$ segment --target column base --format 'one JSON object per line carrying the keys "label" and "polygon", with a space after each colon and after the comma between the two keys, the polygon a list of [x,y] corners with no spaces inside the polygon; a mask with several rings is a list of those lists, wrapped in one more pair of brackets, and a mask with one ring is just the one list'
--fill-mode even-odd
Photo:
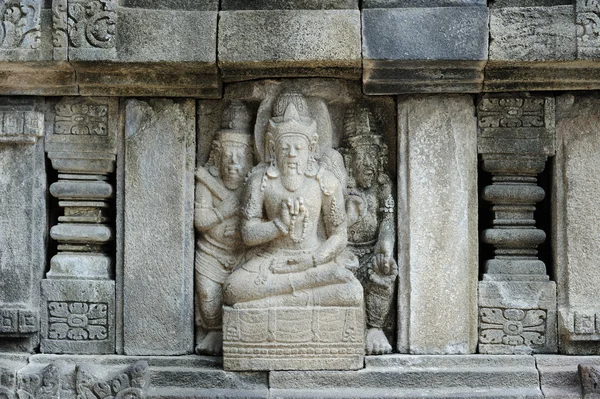
{"label": "column base", "polygon": [[557,323],[556,300],[556,286],[554,282],[524,281],[484,281],[479,282],[479,353],[488,354],[512,354],[557,353]]}
{"label": "column base", "polygon": [[41,324],[41,340],[40,349],[42,353],[73,354],[109,354],[115,352],[115,282],[108,280],[81,280],[47,279],[42,281]]}

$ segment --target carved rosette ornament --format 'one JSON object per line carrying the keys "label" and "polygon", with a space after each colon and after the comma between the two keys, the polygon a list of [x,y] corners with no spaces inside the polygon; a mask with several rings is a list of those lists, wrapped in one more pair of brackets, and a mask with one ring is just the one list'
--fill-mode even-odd
{"label": "carved rosette ornament", "polygon": [[70,353],[110,353],[114,351],[114,292],[112,248],[114,238],[113,225],[115,217],[112,203],[115,191],[110,176],[115,171],[116,151],[116,127],[113,115],[116,110],[116,100],[103,98],[65,98],[56,104],[52,110],[53,123],[51,132],[48,136],[46,149],[53,166],[58,172],[58,180],[50,185],[50,194],[58,199],[58,205],[64,211],[58,218],[58,223],[50,229],[50,235],[58,244],[58,252],[50,261],[50,268],[42,285],[45,302],[42,330],[42,350],[47,352]]}
{"label": "carved rosette ornament", "polygon": [[[549,281],[545,264],[538,259],[537,246],[545,241],[546,235],[544,231],[537,228],[534,216],[536,204],[544,199],[545,191],[537,185],[537,175],[543,171],[548,157],[554,154],[555,145],[554,118],[554,99],[545,97],[519,96],[499,96],[485,96],[478,105],[478,150],[481,155],[483,169],[492,174],[492,184],[483,188],[482,199],[491,202],[494,215],[491,227],[484,230],[481,237],[483,242],[494,247],[495,258],[485,261],[485,271],[479,292],[480,320],[480,351],[485,353],[552,352],[556,350],[556,291],[554,282]],[[544,312],[532,333],[540,335],[534,339],[526,339],[520,334],[498,336],[500,330],[492,326],[514,322],[518,324],[536,312]],[[527,292],[537,293],[527,298]],[[521,319],[516,315],[524,315]]]}

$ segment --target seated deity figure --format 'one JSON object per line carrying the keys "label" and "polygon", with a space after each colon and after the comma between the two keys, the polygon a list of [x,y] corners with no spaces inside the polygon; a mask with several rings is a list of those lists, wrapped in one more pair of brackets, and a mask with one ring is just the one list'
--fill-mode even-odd
{"label": "seated deity figure", "polygon": [[344,123],[345,139],[343,152],[349,177],[346,204],[348,219],[348,231],[349,247],[359,260],[359,267],[356,273],[364,288],[367,330],[365,341],[366,353],[372,355],[389,353],[393,350],[383,331],[386,322],[392,307],[395,280],[398,274],[398,268],[393,256],[395,243],[395,209],[391,181],[385,170],[387,158],[387,146],[383,143],[381,135],[373,133],[372,124],[372,116],[367,108],[360,106],[347,110]]}
{"label": "seated deity figure", "polygon": [[241,235],[245,244],[250,247],[244,263],[227,278],[224,288],[224,300],[227,305],[238,308],[302,307],[313,306],[362,307],[363,291],[361,284],[345,266],[344,250],[347,246],[347,223],[344,198],[344,190],[338,178],[323,165],[318,162],[318,139],[317,124],[310,114],[306,99],[297,91],[284,91],[275,100],[265,139],[267,160],[254,168],[247,181],[244,203]]}
{"label": "seated deity figure", "polygon": [[221,127],[213,144],[209,160],[204,167],[199,167],[196,174],[195,227],[200,234],[196,245],[195,270],[196,322],[197,327],[196,342],[196,352],[200,354],[219,355],[222,351],[222,324],[223,284],[232,271],[241,261],[246,249],[240,233],[241,229],[240,222],[241,210],[240,201],[244,182],[253,165],[252,137],[249,133],[251,124],[251,113],[245,104],[239,101],[234,101],[223,112]]}

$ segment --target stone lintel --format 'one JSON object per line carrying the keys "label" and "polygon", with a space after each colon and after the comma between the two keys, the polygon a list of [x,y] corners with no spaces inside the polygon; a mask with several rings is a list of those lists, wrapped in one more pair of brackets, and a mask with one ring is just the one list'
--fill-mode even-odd
{"label": "stone lintel", "polygon": [[235,81],[248,80],[265,77],[311,77],[316,76],[355,79],[360,77],[361,64],[360,43],[360,12],[356,10],[259,10],[257,11],[224,11],[220,12],[218,43],[218,62],[224,81]]}
{"label": "stone lintel", "polygon": [[469,93],[481,91],[483,80],[483,69],[487,60],[488,42],[488,11],[486,7],[441,7],[432,8],[363,9],[362,14],[363,34],[363,82],[366,94],[390,94],[424,92],[464,92]]}

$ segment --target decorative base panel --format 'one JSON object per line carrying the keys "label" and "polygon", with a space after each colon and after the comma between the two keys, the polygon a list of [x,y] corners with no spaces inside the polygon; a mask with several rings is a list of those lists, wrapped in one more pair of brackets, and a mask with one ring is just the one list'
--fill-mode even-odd
{"label": "decorative base panel", "polygon": [[353,308],[337,307],[325,307],[250,309],[238,309],[224,307],[224,322],[223,363],[224,369],[232,371],[253,370],[352,370],[364,368],[364,309],[360,307]]}
{"label": "decorative base panel", "polygon": [[110,354],[115,352],[115,282],[108,280],[42,280],[42,299],[41,312],[42,316],[41,331],[41,352],[48,353]]}
{"label": "decorative base panel", "polygon": [[554,282],[520,281],[480,281],[479,286],[479,352],[483,354],[514,354],[553,353],[557,352],[557,324],[556,301],[556,286]]}

